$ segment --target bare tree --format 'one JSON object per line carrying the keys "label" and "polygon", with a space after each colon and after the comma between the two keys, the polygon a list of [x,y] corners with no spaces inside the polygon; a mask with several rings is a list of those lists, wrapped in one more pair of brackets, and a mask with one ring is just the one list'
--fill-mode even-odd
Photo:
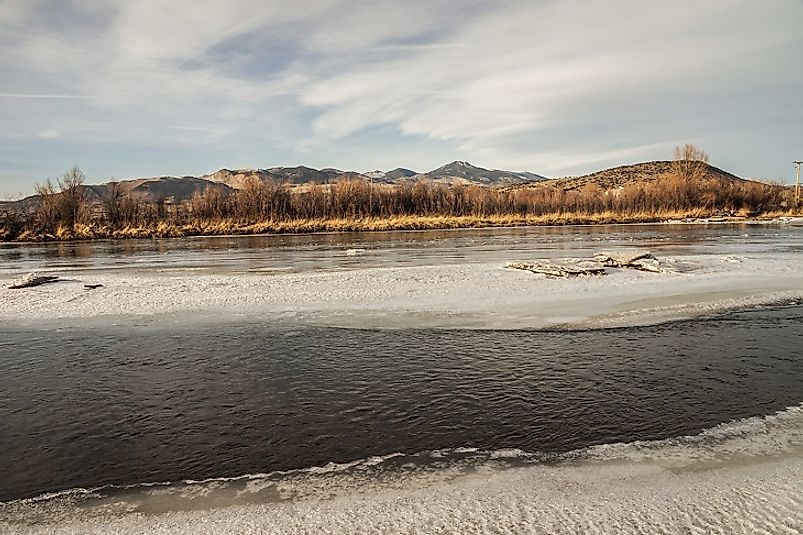
{"label": "bare tree", "polygon": [[85,181],[85,175],[76,165],[57,180],[60,189],[61,211],[61,221],[67,228],[74,228],[79,221],[86,208],[87,198],[86,191],[83,185]]}
{"label": "bare tree", "polygon": [[47,231],[53,231],[58,223],[60,215],[59,196],[51,179],[47,179],[44,183],[35,185],[35,190],[40,199],[39,206],[37,212],[37,218],[40,228]]}
{"label": "bare tree", "polygon": [[234,200],[235,215],[239,218],[254,221],[264,218],[269,211],[267,204],[268,200],[268,189],[265,183],[258,177],[253,175],[247,177],[243,183]]}
{"label": "bare tree", "polygon": [[704,178],[708,167],[709,158],[707,153],[692,144],[686,144],[683,146],[677,146],[674,150],[674,156],[672,168],[674,174],[678,177],[688,181],[699,180]]}
{"label": "bare tree", "polygon": [[105,216],[108,224],[114,227],[120,224],[122,213],[122,207],[124,194],[120,183],[116,181],[110,181],[107,185],[101,200]]}

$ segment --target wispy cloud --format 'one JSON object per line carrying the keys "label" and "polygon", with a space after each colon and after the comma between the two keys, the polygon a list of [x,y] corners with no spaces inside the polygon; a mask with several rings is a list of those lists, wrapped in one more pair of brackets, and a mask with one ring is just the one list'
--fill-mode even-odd
{"label": "wispy cloud", "polygon": [[92,98],[85,95],[53,94],[37,94],[15,93],[4,93],[0,92],[0,98],[19,99],[81,99]]}
{"label": "wispy cloud", "polygon": [[[304,163],[348,168],[409,166],[425,169],[451,159],[479,160],[485,165],[570,175],[624,159],[667,157],[667,143],[705,138],[714,160],[744,174],[780,174],[803,133],[803,71],[793,69],[803,42],[799,27],[803,6],[798,0],[766,0],[759,10],[751,0],[684,1],[646,5],[639,0],[592,3],[579,0],[506,0],[501,2],[437,0],[392,1],[199,0],[190,6],[170,0],[49,3],[38,0],[5,0],[0,11],[0,67],[5,75],[0,87],[0,120],[5,126],[0,156],[36,178],[55,174],[75,160],[97,174],[131,175],[210,170],[218,166]],[[60,132],[60,138],[49,137],[46,154],[33,169],[22,160],[37,151],[43,132]],[[12,166],[0,171],[0,178],[19,175]]]}

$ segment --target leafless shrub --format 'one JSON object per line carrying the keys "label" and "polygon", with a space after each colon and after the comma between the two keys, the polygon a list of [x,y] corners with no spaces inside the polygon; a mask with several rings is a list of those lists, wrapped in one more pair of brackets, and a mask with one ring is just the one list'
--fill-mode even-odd
{"label": "leafless shrub", "polygon": [[45,182],[35,185],[35,190],[40,199],[39,207],[37,211],[37,221],[39,229],[45,231],[54,231],[59,222],[61,213],[58,193],[51,179],[47,179]]}
{"label": "leafless shrub", "polygon": [[103,211],[107,224],[113,227],[118,226],[121,222],[123,214],[123,209],[124,195],[121,184],[115,181],[111,181],[107,185],[101,200],[103,207]]}
{"label": "leafless shrub", "polygon": [[674,149],[674,156],[672,168],[673,174],[685,180],[692,181],[700,180],[705,176],[708,166],[709,157],[706,152],[692,144],[685,144]]}
{"label": "leafless shrub", "polygon": [[87,198],[86,191],[84,187],[85,179],[84,174],[76,165],[56,180],[60,189],[58,198],[60,202],[61,224],[70,229],[74,228],[86,214],[87,208]]}

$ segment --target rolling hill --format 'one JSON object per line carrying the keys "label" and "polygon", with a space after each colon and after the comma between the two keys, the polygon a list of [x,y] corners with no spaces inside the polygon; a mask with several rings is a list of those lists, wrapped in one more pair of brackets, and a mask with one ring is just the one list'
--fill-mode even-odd
{"label": "rolling hill", "polygon": [[[120,192],[129,195],[136,200],[151,203],[169,200],[178,203],[191,198],[194,194],[202,192],[209,188],[214,188],[223,191],[233,191],[231,187],[223,183],[211,181],[191,176],[179,177],[166,176],[141,179],[119,181]],[[40,195],[32,195],[17,201],[0,202],[0,211],[8,210],[16,212],[27,213],[37,210],[40,204]],[[83,186],[87,198],[91,204],[100,203],[110,192],[112,182],[101,184]]]}
{"label": "rolling hill", "polygon": [[[662,179],[672,172],[673,161],[650,161],[611,168],[581,176],[560,178],[531,184],[526,184],[525,187],[537,187],[545,185],[560,188],[566,191],[578,189],[590,184],[594,184],[604,190],[614,189],[639,182],[647,183]],[[713,166],[706,164],[704,178],[740,181],[746,180]]]}

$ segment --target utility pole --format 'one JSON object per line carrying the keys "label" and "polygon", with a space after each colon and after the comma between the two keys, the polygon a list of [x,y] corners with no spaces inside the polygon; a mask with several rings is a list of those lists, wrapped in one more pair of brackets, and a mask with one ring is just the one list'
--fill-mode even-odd
{"label": "utility pole", "polygon": [[795,207],[799,206],[800,202],[800,167],[803,162],[799,161],[795,161],[794,163],[796,167],[796,172],[795,195]]}

